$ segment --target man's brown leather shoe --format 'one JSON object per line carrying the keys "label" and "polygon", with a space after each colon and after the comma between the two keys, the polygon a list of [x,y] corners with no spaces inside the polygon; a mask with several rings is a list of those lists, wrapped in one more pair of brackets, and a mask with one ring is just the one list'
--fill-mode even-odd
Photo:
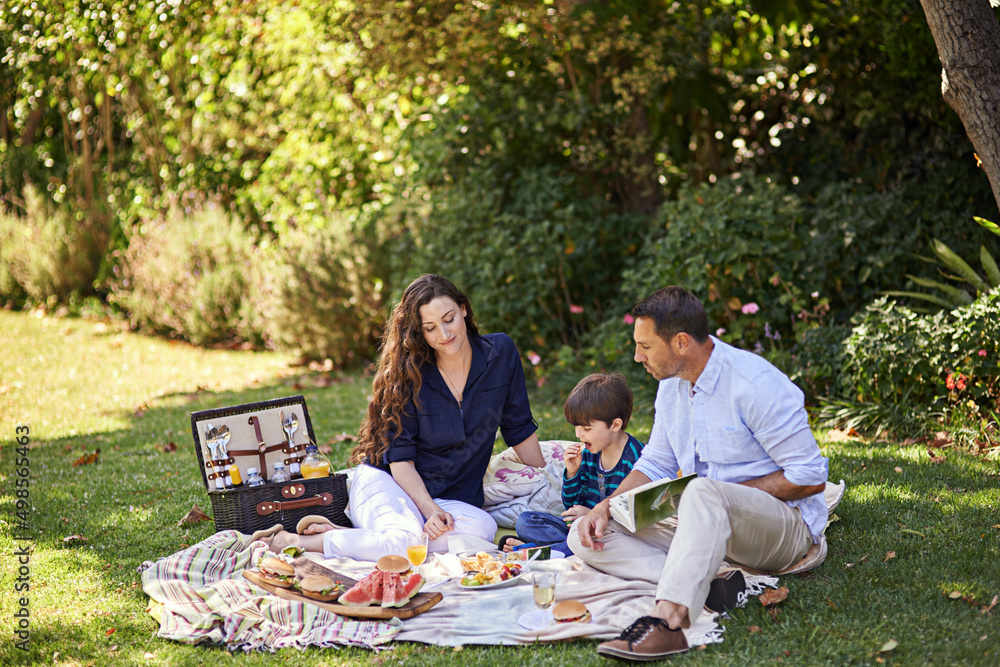
{"label": "man's brown leather shoe", "polygon": [[687,651],[689,646],[681,629],[671,629],[666,622],[661,619],[649,616],[645,616],[640,618],[622,632],[616,639],[600,644],[597,650],[600,655],[634,661],[649,661],[658,660],[670,655]]}

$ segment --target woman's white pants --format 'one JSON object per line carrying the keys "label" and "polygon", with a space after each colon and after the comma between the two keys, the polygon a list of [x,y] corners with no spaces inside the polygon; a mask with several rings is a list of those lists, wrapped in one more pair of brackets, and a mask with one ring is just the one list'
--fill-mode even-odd
{"label": "woman's white pants", "polygon": [[[325,558],[346,557],[358,560],[374,561],[386,554],[405,555],[409,535],[423,533],[425,519],[411,499],[388,473],[374,467],[361,464],[353,472],[349,496],[348,514],[356,528],[332,530],[324,533],[324,554]],[[436,504],[454,517],[455,529],[429,543],[428,552],[443,552],[465,548],[483,548],[482,541],[491,543],[498,527],[493,518],[481,509],[460,501],[435,499]]]}

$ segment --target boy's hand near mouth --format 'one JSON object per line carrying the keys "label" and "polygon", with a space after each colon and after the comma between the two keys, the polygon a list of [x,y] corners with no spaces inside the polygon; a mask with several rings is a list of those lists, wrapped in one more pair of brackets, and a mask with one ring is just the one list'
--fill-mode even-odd
{"label": "boy's hand near mouth", "polygon": [[563,457],[566,470],[566,478],[573,478],[579,470],[582,462],[582,443],[573,443],[566,447]]}

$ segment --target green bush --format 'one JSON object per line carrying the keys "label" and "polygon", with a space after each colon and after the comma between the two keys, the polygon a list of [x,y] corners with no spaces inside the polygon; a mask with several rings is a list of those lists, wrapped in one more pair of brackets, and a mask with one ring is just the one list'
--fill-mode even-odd
{"label": "green bush", "polygon": [[810,238],[806,249],[812,273],[821,278],[831,299],[831,308],[840,323],[846,323],[862,304],[868,304],[883,292],[906,288],[910,274],[927,275],[927,264],[913,251],[927,248],[938,239],[967,260],[979,256],[982,233],[977,226],[968,222],[975,209],[972,194],[965,194],[969,184],[954,183],[941,174],[936,174],[922,182],[905,182],[889,193],[866,192],[850,182],[831,183],[820,190],[811,204],[809,216]]}
{"label": "green bush", "polygon": [[573,368],[617,370],[625,374],[634,389],[650,382],[642,367],[633,362],[634,347],[629,312],[636,303],[661,287],[674,284],[686,287],[703,301],[714,333],[727,342],[746,349],[756,349],[781,366],[798,332],[816,325],[825,317],[828,298],[817,293],[820,284],[809,272],[803,249],[807,241],[800,202],[784,188],[770,183],[764,178],[743,176],[711,185],[687,185],[680,190],[676,199],[663,204],[653,222],[643,232],[647,242],[623,271],[618,296],[608,304],[604,321],[587,336],[579,350],[563,349],[553,375],[574,374]]}
{"label": "green bush", "polygon": [[130,237],[128,247],[121,255],[113,287],[113,300],[126,311],[134,327],[179,337],[199,345],[251,340],[260,341],[259,333],[254,330],[251,303],[246,297],[249,285],[250,267],[255,258],[254,238],[235,220],[218,207],[209,207],[189,213],[174,210],[161,222],[146,222]]}
{"label": "green bush", "polygon": [[838,389],[841,378],[841,370],[844,364],[844,341],[851,332],[851,327],[844,325],[830,324],[808,329],[800,336],[790,354],[791,359],[788,363],[778,364],[804,392],[808,403],[814,403],[820,398],[829,396]]}
{"label": "green bush", "polygon": [[25,212],[23,216],[0,213],[0,297],[22,306],[27,301],[43,304],[66,303],[96,292],[94,285],[109,241],[109,219],[107,213],[96,207],[86,210],[55,207],[33,188],[27,187],[25,193]]}
{"label": "green bush", "polygon": [[621,311],[610,324],[615,327],[630,307],[664,285],[683,285],[703,301],[713,329],[722,339],[739,346],[761,350],[768,341],[792,340],[796,318],[803,309],[812,307],[820,295],[812,296],[823,283],[810,273],[803,248],[805,240],[800,201],[785,189],[760,178],[743,176],[711,185],[685,186],[676,198],[660,207],[652,236],[623,276]]}
{"label": "green bush", "polygon": [[487,169],[476,170],[461,184],[450,187],[434,204],[429,216],[415,229],[416,251],[408,273],[410,277],[427,272],[443,274],[470,295],[478,319],[486,330],[509,332],[524,353],[533,351],[551,361],[551,353],[562,345],[576,342],[583,332],[600,322],[608,308],[617,309],[619,273],[627,258],[640,244],[638,216],[616,212],[605,200],[583,193],[573,177],[550,167],[526,168],[506,179]]}
{"label": "green bush", "polygon": [[[1000,290],[981,295],[970,305],[930,315],[919,314],[885,297],[878,299],[855,317],[852,330],[843,345],[843,365],[837,395],[846,401],[839,404],[841,417],[849,416],[854,405],[854,412],[864,412],[867,406],[894,406],[925,415],[943,416],[947,420],[985,419],[985,426],[995,422],[1000,409]],[[868,425],[892,435],[914,435],[900,432],[901,421],[882,420]],[[836,416],[837,408],[826,412],[827,416]]]}
{"label": "green bush", "polygon": [[19,307],[25,304],[27,296],[14,274],[12,265],[17,259],[20,248],[20,227],[23,221],[18,217],[0,212],[0,300],[11,307]]}
{"label": "green bush", "polygon": [[633,304],[664,285],[681,284],[694,292],[704,303],[716,334],[731,344],[763,354],[795,380],[811,400],[839,390],[841,359],[840,343],[846,336],[845,326],[863,303],[869,303],[883,290],[902,287],[907,274],[923,264],[912,252],[927,234],[940,234],[963,249],[978,233],[974,225],[955,225],[955,217],[966,202],[953,205],[937,215],[920,210],[913,200],[938,202],[937,192],[947,184],[934,179],[921,190],[911,183],[888,193],[867,193],[850,183],[830,183],[806,203],[795,191],[758,176],[741,176],[712,185],[684,186],[675,200],[663,205],[641,251],[624,272],[619,304],[585,340],[583,360],[628,373],[632,366],[631,328],[621,321]]}
{"label": "green bush", "polygon": [[379,211],[335,218],[326,227],[313,231],[291,230],[261,249],[254,273],[254,297],[257,308],[258,325],[271,347],[296,350],[306,357],[314,359],[331,359],[338,367],[372,357],[372,347],[385,317],[385,298],[387,294],[392,245],[386,237],[385,225],[380,222],[386,215]]}

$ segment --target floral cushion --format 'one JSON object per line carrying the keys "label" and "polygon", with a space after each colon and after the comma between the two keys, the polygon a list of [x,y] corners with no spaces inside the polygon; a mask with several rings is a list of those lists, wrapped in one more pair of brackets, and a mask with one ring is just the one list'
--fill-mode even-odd
{"label": "floral cushion", "polygon": [[564,468],[563,451],[570,441],[541,441],[540,446],[546,465],[541,469],[526,465],[519,460],[514,450],[510,448],[493,457],[483,480],[485,503],[484,508],[497,522],[501,527],[513,528],[520,512],[530,510],[559,514],[563,509],[561,494]]}

